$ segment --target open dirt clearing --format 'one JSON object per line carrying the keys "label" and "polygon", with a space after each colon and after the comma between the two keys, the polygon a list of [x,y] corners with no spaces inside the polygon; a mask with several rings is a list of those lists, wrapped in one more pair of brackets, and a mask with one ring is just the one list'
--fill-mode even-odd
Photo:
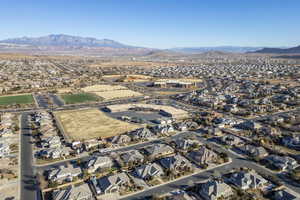
{"label": "open dirt clearing", "polygon": [[142,94],[138,92],[130,90],[127,88],[123,86],[119,85],[92,85],[94,86],[89,86],[81,89],[85,92],[87,92],[92,93],[98,96],[104,98],[102,99],[109,100],[119,98],[134,97],[138,96],[142,96]]}
{"label": "open dirt clearing", "polygon": [[113,81],[118,82],[146,82],[152,79],[153,79],[153,77],[144,75],[138,75],[132,74],[134,75],[106,75],[102,77],[104,79]]}
{"label": "open dirt clearing", "polygon": [[142,126],[140,126],[114,119],[108,116],[103,112],[97,109],[81,109],[83,110],[63,111],[55,112],[56,116],[61,123],[63,127],[65,132],[71,139],[78,140],[86,140],[96,138],[106,138],[121,134],[138,128]]}
{"label": "open dirt clearing", "polygon": [[93,93],[105,99],[106,100],[114,99],[118,98],[133,97],[142,96],[142,94],[141,93],[130,90],[116,90],[112,91],[98,92],[95,92]]}
{"label": "open dirt clearing", "polygon": [[91,86],[88,86],[81,89],[85,92],[100,92],[107,91],[118,90],[122,90],[127,89],[126,87],[118,85],[95,85]]}

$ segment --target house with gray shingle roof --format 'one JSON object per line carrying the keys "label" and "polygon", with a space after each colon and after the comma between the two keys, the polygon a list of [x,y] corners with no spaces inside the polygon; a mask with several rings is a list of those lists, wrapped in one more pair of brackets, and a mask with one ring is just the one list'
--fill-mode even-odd
{"label": "house with gray shingle roof", "polygon": [[147,128],[140,128],[136,130],[131,132],[130,134],[134,140],[144,139],[148,139],[153,138],[155,137],[154,133],[153,133]]}
{"label": "house with gray shingle roof", "polygon": [[206,164],[213,163],[217,160],[218,156],[216,153],[211,150],[207,149],[206,147],[202,146],[199,150],[195,150],[190,152],[187,154],[188,158],[189,158],[195,162],[202,165]]}
{"label": "house with gray shingle roof", "polygon": [[164,173],[162,167],[155,163],[149,163],[151,164],[147,164],[137,167],[134,172],[136,176],[143,179],[149,179],[162,176]]}
{"label": "house with gray shingle roof", "polygon": [[287,156],[270,155],[266,157],[265,160],[275,167],[279,169],[280,170],[290,170],[294,169],[299,166],[299,165],[296,160],[292,158]]}
{"label": "house with gray shingle roof", "polygon": [[130,163],[136,164],[141,163],[145,162],[144,161],[144,156],[137,150],[131,150],[126,152],[125,152],[120,155],[120,157],[122,160],[126,165]]}
{"label": "house with gray shingle roof", "polygon": [[183,171],[187,171],[192,169],[193,167],[192,163],[184,157],[179,154],[176,155],[164,158],[159,161],[160,163],[163,167],[172,171],[178,172]]}
{"label": "house with gray shingle roof", "polygon": [[85,183],[80,185],[75,186],[75,185],[62,189],[58,190],[54,190],[52,193],[52,199],[55,200],[94,200],[93,195],[88,185],[88,184]]}
{"label": "house with gray shingle roof", "polygon": [[255,157],[262,158],[268,155],[268,153],[265,148],[264,148],[260,146],[259,147],[251,145],[246,145],[238,147],[244,152],[250,156]]}
{"label": "house with gray shingle roof", "polygon": [[160,157],[161,156],[167,155],[173,153],[174,153],[174,149],[169,146],[165,144],[154,144],[152,145],[146,146],[144,149],[146,153],[151,159]]}
{"label": "house with gray shingle roof", "polygon": [[97,156],[92,158],[86,163],[85,167],[88,171],[90,173],[94,173],[95,171],[107,169],[112,167],[113,166],[113,162],[111,158],[107,156]]}
{"label": "house with gray shingle roof", "polygon": [[122,172],[122,173],[115,174],[110,176],[108,176],[98,179],[98,184],[103,194],[104,193],[114,193],[118,192],[129,185],[130,185],[130,179],[126,173]]}
{"label": "house with gray shingle roof", "polygon": [[288,190],[284,189],[283,190],[279,190],[275,192],[274,193],[273,197],[271,198],[274,200],[300,200],[300,198],[295,196],[296,195],[291,194]]}
{"label": "house with gray shingle roof", "polygon": [[199,146],[203,144],[200,141],[192,139],[180,138],[178,139],[177,139],[174,141],[177,149],[186,150],[187,150],[196,146]]}
{"label": "house with gray shingle roof", "polygon": [[210,180],[201,185],[199,191],[198,189],[198,193],[203,199],[208,200],[216,200],[221,197],[225,198],[223,199],[228,199],[233,193],[232,188],[221,180]]}
{"label": "house with gray shingle roof", "polygon": [[229,181],[233,184],[241,189],[246,190],[252,188],[250,189],[255,189],[263,187],[268,183],[268,181],[258,174],[254,172],[249,172],[241,171],[231,175],[231,177],[227,180]]}
{"label": "house with gray shingle roof", "polygon": [[72,181],[74,177],[78,177],[82,172],[80,167],[74,167],[73,165],[69,165],[67,166],[61,166],[57,168],[50,170],[48,174],[48,180],[60,182],[67,181]]}

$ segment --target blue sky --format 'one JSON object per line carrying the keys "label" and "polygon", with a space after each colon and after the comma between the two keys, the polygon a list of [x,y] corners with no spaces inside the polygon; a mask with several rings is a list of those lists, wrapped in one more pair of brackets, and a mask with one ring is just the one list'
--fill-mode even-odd
{"label": "blue sky", "polygon": [[293,46],[300,45],[300,0],[294,0],[170,0],[17,0],[2,0],[0,7],[0,39],[24,36],[39,36],[62,33],[73,35],[112,39],[126,44],[158,48],[229,45],[244,46]]}

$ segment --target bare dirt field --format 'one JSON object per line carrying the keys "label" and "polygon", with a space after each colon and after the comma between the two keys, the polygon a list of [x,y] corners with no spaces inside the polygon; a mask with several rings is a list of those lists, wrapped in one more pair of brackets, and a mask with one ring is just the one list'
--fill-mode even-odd
{"label": "bare dirt field", "polygon": [[130,90],[127,88],[123,86],[119,85],[92,85],[94,86],[89,86],[81,89],[85,92],[87,92],[92,93],[103,98],[103,99],[108,100],[119,98],[131,97],[142,96],[142,94],[141,93]]}
{"label": "bare dirt field", "polygon": [[12,181],[0,187],[0,199],[9,199],[18,200],[19,198],[18,192],[19,188],[18,184],[18,180],[14,180],[16,181]]}
{"label": "bare dirt field", "polygon": [[98,92],[95,92],[93,93],[105,99],[106,100],[114,99],[118,98],[133,97],[142,96],[142,94],[141,93],[130,90],[116,90],[112,91]]}
{"label": "bare dirt field", "polygon": [[106,75],[102,77],[103,79],[119,82],[146,82],[152,79],[153,79],[153,77],[144,75],[137,75],[133,74],[131,75]]}
{"label": "bare dirt field", "polygon": [[62,125],[65,132],[71,139],[76,140],[86,140],[96,138],[106,138],[121,134],[135,129],[140,128],[140,126],[114,119],[108,116],[103,112],[97,109],[84,109],[80,110],[66,111],[61,111],[54,113]]}
{"label": "bare dirt field", "polygon": [[101,92],[105,91],[120,90],[127,89],[126,87],[118,85],[95,85],[91,86],[88,86],[81,89],[85,92]]}
{"label": "bare dirt field", "polygon": [[72,88],[59,88],[58,90],[57,88],[57,93],[61,94],[66,93],[68,93],[72,91]]}

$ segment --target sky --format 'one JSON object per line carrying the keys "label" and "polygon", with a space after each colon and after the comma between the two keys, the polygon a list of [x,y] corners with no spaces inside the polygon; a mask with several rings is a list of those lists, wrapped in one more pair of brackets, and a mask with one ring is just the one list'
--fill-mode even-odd
{"label": "sky", "polygon": [[295,0],[1,0],[0,11],[0,39],[4,39],[25,36],[33,37],[54,34],[67,34],[101,39],[105,38],[115,40],[130,45],[158,48],[189,47],[218,46],[230,45],[235,46],[295,46],[300,45],[300,0]]}

